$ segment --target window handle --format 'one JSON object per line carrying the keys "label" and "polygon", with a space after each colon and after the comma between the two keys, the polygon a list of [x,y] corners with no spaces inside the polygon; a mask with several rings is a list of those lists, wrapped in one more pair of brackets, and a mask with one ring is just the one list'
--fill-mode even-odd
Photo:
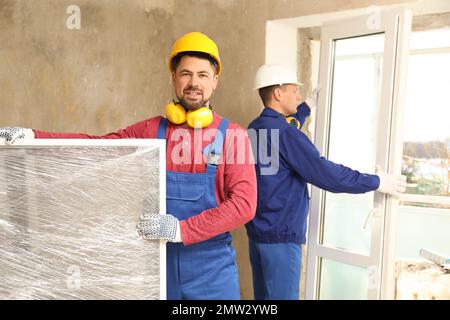
{"label": "window handle", "polygon": [[368,226],[370,221],[372,217],[377,216],[378,216],[380,211],[379,208],[380,207],[376,207],[369,211],[369,212],[366,217],[363,227],[363,230],[368,231]]}

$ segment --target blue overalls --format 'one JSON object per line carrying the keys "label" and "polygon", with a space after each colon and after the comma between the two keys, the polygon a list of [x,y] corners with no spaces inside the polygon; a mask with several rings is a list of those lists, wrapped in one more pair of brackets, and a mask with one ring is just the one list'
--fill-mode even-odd
{"label": "blue overalls", "polygon": [[[181,243],[172,243],[168,242],[166,247],[167,251],[167,300],[195,299],[210,300],[217,299],[236,300],[240,298],[237,267],[231,235],[227,232],[202,242],[186,246]],[[167,212],[182,221],[198,214],[207,209],[217,207],[215,191],[215,177],[219,160],[222,153],[224,139],[229,120],[222,119],[218,129],[222,134],[216,134],[212,143],[206,147],[203,151],[208,157],[205,173],[186,173],[171,171],[166,172],[166,193]],[[165,139],[165,136],[168,120],[162,118],[158,130],[158,139]]]}

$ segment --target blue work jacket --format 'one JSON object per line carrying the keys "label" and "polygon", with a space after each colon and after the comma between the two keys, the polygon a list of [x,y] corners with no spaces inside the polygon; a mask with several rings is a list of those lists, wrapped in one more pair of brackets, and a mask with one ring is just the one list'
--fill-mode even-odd
{"label": "blue work jacket", "polygon": [[[253,241],[261,243],[305,243],[306,236],[307,217],[309,206],[308,182],[322,189],[336,193],[363,193],[375,190],[379,187],[379,176],[370,174],[364,174],[340,164],[332,162],[321,156],[317,149],[304,133],[288,123],[283,115],[269,108],[265,108],[259,116],[250,123],[248,132],[252,140],[252,146],[256,162],[257,184],[258,197],[256,215],[254,219],[246,224],[247,234]],[[293,115],[303,123],[309,112],[305,113],[304,104],[297,109],[297,114]],[[278,159],[275,158],[278,151]],[[278,131],[278,140],[276,137]]]}

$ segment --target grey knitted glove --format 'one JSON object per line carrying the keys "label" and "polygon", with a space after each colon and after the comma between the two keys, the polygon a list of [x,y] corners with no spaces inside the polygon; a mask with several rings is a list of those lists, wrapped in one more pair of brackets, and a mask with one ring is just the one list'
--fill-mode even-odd
{"label": "grey knitted glove", "polygon": [[172,242],[182,242],[180,232],[179,222],[177,218],[173,216],[168,214],[164,215],[156,214],[144,214],[140,216],[140,221],[137,225],[138,233],[145,239],[152,240],[156,240],[160,239]]}
{"label": "grey knitted glove", "polygon": [[7,145],[8,144],[12,144],[18,139],[34,139],[35,137],[34,131],[31,129],[16,127],[2,127],[4,128],[0,128],[0,138],[4,138]]}

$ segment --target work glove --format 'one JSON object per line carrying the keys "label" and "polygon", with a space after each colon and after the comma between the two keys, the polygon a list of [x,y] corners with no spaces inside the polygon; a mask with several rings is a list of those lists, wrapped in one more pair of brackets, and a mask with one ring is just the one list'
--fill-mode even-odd
{"label": "work glove", "polygon": [[399,197],[399,194],[404,192],[406,188],[406,176],[402,175],[390,174],[385,173],[383,169],[379,166],[377,166],[376,173],[380,179],[380,183],[378,188],[376,191],[394,196],[395,197]]}
{"label": "work glove", "polygon": [[140,216],[140,220],[137,225],[138,232],[144,239],[151,240],[165,240],[171,242],[182,242],[180,229],[179,222],[177,218],[169,214],[164,215],[158,214],[143,214]]}
{"label": "work glove", "polygon": [[311,94],[312,95],[307,98],[306,98],[305,102],[310,108],[311,109],[315,108],[317,106],[318,98],[319,91],[321,90],[321,86],[319,83],[313,90]]}
{"label": "work glove", "polygon": [[35,137],[34,131],[31,129],[16,127],[2,127],[4,128],[0,128],[0,138],[4,138],[5,139],[5,143],[9,145],[13,144],[17,139],[34,139]]}

